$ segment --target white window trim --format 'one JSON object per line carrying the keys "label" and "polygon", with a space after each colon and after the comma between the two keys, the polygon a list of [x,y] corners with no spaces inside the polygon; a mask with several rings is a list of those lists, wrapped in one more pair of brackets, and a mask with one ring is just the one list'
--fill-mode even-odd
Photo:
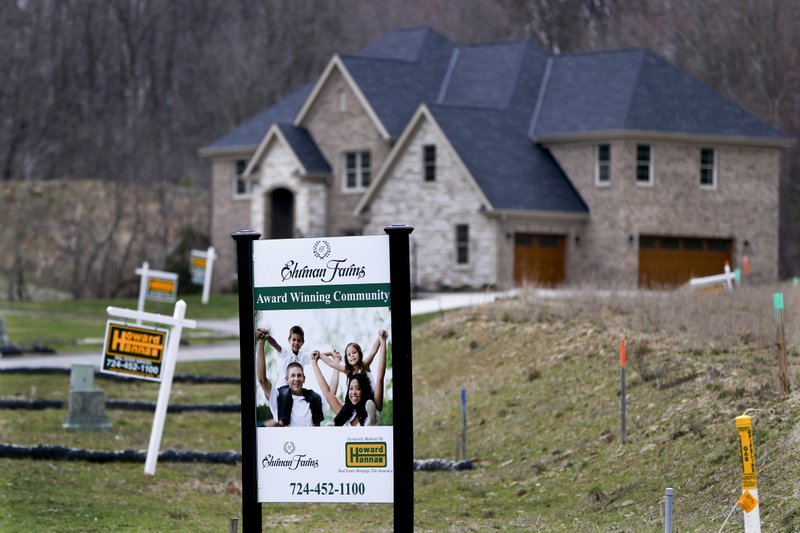
{"label": "white window trim", "polygon": [[[235,199],[247,199],[253,196],[253,187],[252,180],[248,178],[242,178],[242,174],[237,174],[237,165],[239,160],[233,160],[233,172],[232,170],[233,177],[231,181],[232,189],[232,197]],[[245,184],[245,192],[238,192],[238,183],[241,178]]]}
{"label": "white window trim", "polygon": [[[341,190],[345,193],[361,193],[367,190],[368,186],[363,186],[363,180],[362,153],[368,153],[370,158],[370,183],[374,179],[373,160],[371,151],[367,149],[348,150],[341,153]],[[357,171],[356,176],[357,185],[354,187],[348,187],[347,182],[347,158],[348,154],[356,154],[356,167]]]}
{"label": "white window trim", "polygon": [[[644,187],[654,187],[654,150],[653,145],[644,143],[636,143],[635,168],[634,178],[637,186]],[[649,152],[648,181],[640,181],[638,178],[638,169],[639,165],[638,154],[638,145],[644,145],[649,146]]]}
{"label": "white window trim", "polygon": [[702,177],[702,171],[703,167],[702,162],[702,150],[706,149],[710,149],[712,152],[714,157],[712,167],[712,184],[704,184],[700,181],[700,188],[703,190],[716,190],[718,182],[718,169],[719,165],[718,158],[718,150],[711,148],[706,147],[700,149],[700,172]]}
{"label": "white window trim", "polygon": [[[612,158],[611,143],[599,143],[595,148],[595,186],[600,187],[609,187],[611,184],[611,164]],[[607,181],[600,181],[600,146],[604,145],[608,146],[609,152],[609,158],[607,163],[608,167],[608,177],[609,177]]]}

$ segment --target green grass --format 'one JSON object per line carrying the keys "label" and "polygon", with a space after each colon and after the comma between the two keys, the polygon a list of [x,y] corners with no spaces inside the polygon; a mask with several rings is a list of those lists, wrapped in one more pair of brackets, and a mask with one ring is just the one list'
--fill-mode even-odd
{"label": "green grass", "polygon": [[[476,468],[460,472],[417,472],[414,476],[416,531],[474,531],[663,532],[663,496],[666,487],[675,489],[674,527],[679,531],[718,531],[741,493],[738,442],[733,418],[749,409],[753,420],[763,531],[800,531],[800,505],[797,494],[800,465],[795,456],[800,436],[798,396],[779,393],[770,290],[763,295],[743,291],[734,295],[694,295],[550,301],[526,297],[470,310],[434,314],[414,324],[414,433],[416,458],[455,458],[455,443],[461,427],[460,390],[465,386],[468,396],[468,453]],[[226,531],[231,517],[241,516],[241,476],[239,466],[162,463],[154,479],[142,473],[143,464],[107,464],[3,459],[0,463],[0,531]],[[57,444],[94,449],[146,449],[152,417],[149,413],[109,410],[113,429],[103,433],[71,433],[60,428],[67,410],[23,411],[0,411],[0,440],[20,444]],[[264,527],[272,531],[391,531],[392,506],[323,504],[315,505],[263,505]],[[162,449],[239,450],[239,414],[168,413]],[[0,374],[0,397],[31,397],[67,399],[68,376]],[[238,402],[239,385],[176,383],[171,402]],[[618,346],[621,337],[629,339],[627,440],[620,442]],[[157,384],[96,380],[109,397],[156,401]],[[236,374],[236,361],[178,364],[178,373]],[[787,301],[787,335],[791,382],[798,387],[797,330]],[[723,531],[742,531],[742,511],[737,511]]]}
{"label": "green grass", "polygon": [[[90,348],[77,342],[82,339],[99,339],[105,335],[106,322],[110,317],[106,311],[109,306],[127,309],[137,309],[138,303],[137,299],[121,299],[117,300],[41,301],[18,302],[0,301],[0,315],[5,321],[10,342],[22,347],[45,346],[62,353],[85,351]],[[180,296],[187,304],[186,317],[194,320],[205,319],[234,318],[238,316],[238,294],[216,294],[211,296],[207,305],[202,304],[200,295],[191,294]],[[174,304],[146,301],[144,311],[172,316],[174,310]],[[195,330],[185,330],[185,338],[191,339]],[[212,338],[203,338],[204,341],[217,340]]]}

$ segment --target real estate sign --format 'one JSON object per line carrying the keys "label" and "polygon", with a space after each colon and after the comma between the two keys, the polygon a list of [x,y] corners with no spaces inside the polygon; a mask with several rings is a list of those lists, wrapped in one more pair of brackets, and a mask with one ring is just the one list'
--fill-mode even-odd
{"label": "real estate sign", "polygon": [[161,369],[169,333],[168,329],[129,325],[125,323],[108,320],[107,324],[101,369],[103,373],[118,374],[153,381],[161,381]]}
{"label": "real estate sign", "polygon": [[[270,399],[260,386],[253,401],[268,406],[272,417],[260,422],[257,431],[258,502],[393,502],[394,448],[392,413],[391,314],[391,295],[388,235],[310,239],[262,240],[253,242],[253,274],[254,322],[257,329],[268,330],[281,352],[271,343],[265,343],[266,374],[270,382]],[[301,361],[304,379],[303,388],[321,398],[323,419],[319,426],[299,426],[293,410],[288,426],[276,428],[276,420],[283,418],[275,410],[288,409],[278,399],[280,387],[289,384],[287,364],[288,359]],[[334,361],[354,351],[355,344],[363,357],[369,359],[370,388],[377,404],[376,412],[364,416],[363,399],[351,393],[348,374],[313,357],[310,362],[303,354],[324,353]],[[290,329],[299,325],[305,334],[297,354],[292,350]],[[357,413],[345,421],[336,416],[345,408]],[[315,396],[303,393],[311,405]],[[379,403],[375,391],[383,391]],[[348,403],[362,407],[346,408]]]}

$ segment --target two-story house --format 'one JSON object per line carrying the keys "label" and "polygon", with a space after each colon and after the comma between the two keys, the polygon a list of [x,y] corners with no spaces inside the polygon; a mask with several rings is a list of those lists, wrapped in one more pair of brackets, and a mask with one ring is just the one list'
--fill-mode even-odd
{"label": "two-story house", "polygon": [[318,78],[199,151],[212,161],[212,243],[219,252],[216,288],[228,288],[235,272],[232,232],[245,228],[259,230],[265,238],[381,234],[387,224],[411,224],[413,283],[423,289],[588,282],[622,287],[676,285],[694,276],[722,273],[726,261],[736,267],[747,255],[753,280],[775,281],[778,270],[778,196],[780,152],[791,140],[646,48],[554,55],[527,41],[461,46],[428,28],[396,30],[355,55],[335,55]]}

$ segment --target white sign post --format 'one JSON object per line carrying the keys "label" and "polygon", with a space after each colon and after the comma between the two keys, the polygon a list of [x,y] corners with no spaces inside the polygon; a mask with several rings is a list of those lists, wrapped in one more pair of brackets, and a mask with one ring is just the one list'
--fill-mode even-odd
{"label": "white sign post", "polygon": [[[149,269],[149,262],[144,262],[142,268],[135,269],[135,274],[141,276],[137,311],[143,312],[145,299],[156,301],[171,303],[176,302],[178,283],[178,275],[175,273]],[[141,324],[141,319],[137,319],[137,324]]]}
{"label": "white sign post", "polygon": [[213,247],[209,247],[207,251],[192,250],[190,256],[190,272],[193,284],[203,284],[202,299],[202,304],[208,304],[214,262],[217,257]]}
{"label": "white sign post", "polygon": [[139,323],[143,320],[154,323],[172,326],[161,370],[161,381],[146,459],[144,470],[146,474],[155,475],[156,466],[165,420],[183,326],[192,329],[198,327],[195,320],[185,319],[186,303],[180,299],[175,305],[173,317],[158,314],[113,307],[107,307],[107,313],[112,316],[133,319]]}
{"label": "white sign post", "polygon": [[722,274],[690,279],[689,283],[691,288],[705,288],[723,284],[726,290],[733,290],[733,283],[736,282],[738,284],[741,278],[741,274],[738,268],[733,271],[730,270],[730,266],[726,263],[724,267],[724,273]]}

